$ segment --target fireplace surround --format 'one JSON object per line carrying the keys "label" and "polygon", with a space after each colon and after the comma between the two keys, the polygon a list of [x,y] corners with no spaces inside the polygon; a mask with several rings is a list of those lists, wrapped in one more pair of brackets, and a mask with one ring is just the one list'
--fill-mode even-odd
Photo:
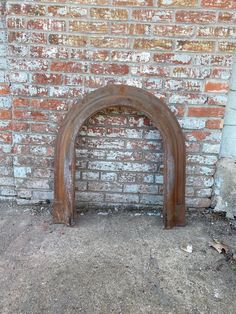
{"label": "fireplace surround", "polygon": [[89,117],[99,111],[112,106],[122,106],[129,107],[143,113],[152,120],[153,124],[161,133],[164,143],[164,201],[163,216],[165,228],[169,229],[175,226],[181,226],[185,225],[185,166],[186,162],[185,139],[181,128],[175,116],[165,104],[153,95],[142,89],[125,85],[108,85],[89,94],[78,104],[74,104],[64,120],[57,134],[55,154],[54,191],[54,196],[53,217],[55,223],[63,223],[67,225],[73,225],[77,220],[77,211],[75,205],[75,148],[77,136],[81,127]]}

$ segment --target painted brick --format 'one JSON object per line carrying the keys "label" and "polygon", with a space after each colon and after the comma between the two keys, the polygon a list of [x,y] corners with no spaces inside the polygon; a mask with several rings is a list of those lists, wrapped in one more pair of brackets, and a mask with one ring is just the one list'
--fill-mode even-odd
{"label": "painted brick", "polygon": [[198,176],[195,177],[187,176],[186,180],[186,184],[189,185],[196,187],[199,186],[204,188],[208,188],[213,186],[214,182],[214,179],[212,177]]}
{"label": "painted brick", "polygon": [[117,173],[113,172],[104,172],[106,173],[101,173],[101,181],[109,181],[107,182],[112,181],[117,181]]}
{"label": "painted brick", "polygon": [[201,189],[196,191],[196,196],[199,197],[211,197],[212,193],[212,189],[210,188],[206,188],[208,189]]}
{"label": "painted brick", "polygon": [[105,199],[107,202],[116,203],[139,203],[139,199],[138,195],[132,194],[115,194],[107,193],[105,197]]}
{"label": "painted brick", "polygon": [[236,43],[234,42],[230,42],[222,41],[224,42],[220,42],[218,43],[219,51],[229,53],[231,53],[235,52],[236,48]]}
{"label": "painted brick", "polygon": [[211,70],[208,68],[184,67],[175,67],[171,70],[173,71],[172,73],[173,77],[180,78],[187,78],[200,79],[204,79],[210,77],[211,73]]}
{"label": "painted brick", "polygon": [[188,165],[186,169],[186,173],[189,175],[197,175],[201,174],[199,175],[213,176],[215,172],[215,171],[214,167],[210,167],[195,165]]}
{"label": "painted brick", "polygon": [[177,7],[181,6],[186,7],[191,7],[198,6],[198,1],[196,0],[160,0],[160,4],[161,6],[172,7],[172,6]]}
{"label": "painted brick", "polygon": [[212,144],[204,143],[203,146],[202,151],[205,153],[219,154],[220,148],[220,144]]}
{"label": "painted brick", "polygon": [[157,205],[162,205],[163,203],[163,197],[159,195],[141,195],[140,198],[140,203],[148,204]]}
{"label": "painted brick", "polygon": [[148,10],[141,9],[137,10],[133,10],[133,13],[132,13],[134,20],[140,21],[155,22],[169,22],[173,21],[174,17],[174,15],[173,11],[167,10]]}
{"label": "painted brick", "polygon": [[143,52],[125,51],[113,51],[111,57],[113,61],[134,62],[149,62],[151,57],[151,56],[150,52]]}
{"label": "painted brick", "polygon": [[120,171],[138,171],[143,172],[156,171],[157,168],[155,164],[151,164],[145,163],[147,164],[142,163],[128,162],[120,163],[122,162],[111,163],[113,162],[101,162],[103,161],[94,162],[90,161],[88,165],[88,168],[92,170],[92,169],[96,170]]}
{"label": "painted brick", "polygon": [[87,38],[84,36],[71,35],[59,34],[50,34],[48,39],[50,44],[54,45],[73,46],[77,47],[82,47],[86,46],[87,42]]}
{"label": "painted brick", "polygon": [[215,22],[217,17],[217,13],[212,11],[203,11],[205,12],[199,11],[188,11],[182,10],[184,11],[177,11],[176,14],[176,22],[180,22],[183,23],[183,22],[188,23],[195,24],[193,23],[204,24],[208,24]]}
{"label": "painted brick", "polygon": [[171,50],[172,48],[173,43],[172,40],[160,39],[135,39],[134,44],[134,48],[137,49],[141,49],[148,50],[152,49],[159,50]]}
{"label": "painted brick", "polygon": [[[20,204],[28,204],[53,199],[53,177],[54,145],[57,131],[67,112],[75,102],[79,103],[82,97],[90,91],[108,84],[127,84],[148,90],[164,102],[177,117],[186,135],[188,185],[186,191],[188,207],[206,207],[210,205],[212,192],[211,186],[218,154],[229,82],[232,66],[232,55],[235,50],[235,1],[229,0],[103,0],[7,1],[7,17],[2,13],[0,24],[0,142],[0,162],[5,183],[0,185],[0,199],[17,199]],[[76,203],[82,208],[124,208],[141,208],[152,209],[163,205],[163,144],[161,136],[147,117],[130,109],[114,106],[88,119],[79,134],[76,149]]]}
{"label": "painted brick", "polygon": [[184,118],[180,120],[179,121],[179,122],[182,128],[187,129],[203,129],[205,126],[205,121],[200,119],[194,118]]}
{"label": "painted brick", "polygon": [[228,23],[231,24],[229,25],[236,24],[236,13],[234,12],[219,12],[219,16],[218,21],[222,23]]}
{"label": "painted brick", "polygon": [[176,25],[172,26],[166,25],[155,25],[153,29],[153,34],[155,35],[167,37],[173,37],[177,36],[182,37],[188,37],[193,35],[194,33],[194,27],[192,26],[182,26]]}
{"label": "painted brick", "polygon": [[91,8],[90,10],[90,14],[91,18],[99,19],[104,20],[127,20],[128,18],[128,10],[124,9],[119,9],[101,8]]}
{"label": "painted brick", "polygon": [[190,41],[185,40],[179,41],[181,40],[177,41],[177,50],[185,51],[200,52],[213,52],[215,44],[213,41],[197,41],[192,40]]}
{"label": "painted brick", "polygon": [[152,6],[153,4],[153,0],[137,0],[139,1],[135,0],[113,0],[112,3],[113,5],[122,6]]}
{"label": "painted brick", "polygon": [[125,75],[129,73],[129,67],[126,65],[108,64],[102,64],[98,63],[100,64],[92,64],[91,67],[91,73],[96,74],[100,74],[117,75]]}
{"label": "painted brick", "polygon": [[83,32],[88,33],[86,32],[95,33],[108,33],[108,25],[107,23],[97,22],[90,22],[74,21],[70,21],[69,24],[69,30],[72,31],[83,33]]}
{"label": "painted brick", "polygon": [[111,33],[114,34],[119,34],[138,35],[150,35],[151,33],[151,25],[149,24],[136,24],[118,23],[120,24],[115,23],[111,25]]}
{"label": "painted brick", "polygon": [[187,65],[191,63],[192,59],[193,58],[191,54],[175,53],[155,53],[154,56],[154,61],[156,61],[158,63],[164,63],[180,65]]}
{"label": "painted brick", "polygon": [[[196,54],[193,60],[193,63],[197,65],[212,66],[218,66],[227,67],[231,67],[232,63],[232,55],[226,54],[228,55],[220,55],[202,54],[198,54],[197,56]],[[213,68],[214,70],[214,67]]]}
{"label": "painted brick", "polygon": [[234,8],[236,7],[236,3],[235,5],[234,0],[202,0],[201,3],[201,4],[203,7],[214,8]]}

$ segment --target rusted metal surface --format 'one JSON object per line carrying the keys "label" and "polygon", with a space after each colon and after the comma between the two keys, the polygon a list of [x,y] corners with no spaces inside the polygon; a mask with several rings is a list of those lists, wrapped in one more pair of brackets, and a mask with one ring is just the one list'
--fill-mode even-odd
{"label": "rusted metal surface", "polygon": [[141,89],[124,85],[110,85],[103,88],[98,89],[85,97],[81,103],[74,105],[66,117],[57,135],[55,154],[55,181],[54,200],[53,215],[55,223],[62,223],[70,225],[76,221],[77,213],[75,206],[75,146],[78,133],[81,127],[90,116],[103,109],[116,105],[130,107],[144,114],[151,119],[154,125],[161,133],[164,143],[164,220],[164,224],[165,228],[169,229],[175,226],[181,226],[185,225],[185,167],[186,159],[185,142],[183,133],[176,118],[166,105],[153,95]]}

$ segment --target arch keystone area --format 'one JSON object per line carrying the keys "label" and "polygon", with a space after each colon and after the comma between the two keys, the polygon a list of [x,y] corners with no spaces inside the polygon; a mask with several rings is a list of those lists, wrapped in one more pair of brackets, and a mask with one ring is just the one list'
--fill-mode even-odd
{"label": "arch keystone area", "polygon": [[71,225],[76,221],[77,213],[75,206],[75,148],[77,136],[81,127],[90,116],[103,109],[113,106],[126,106],[143,113],[152,121],[154,126],[160,131],[164,142],[164,207],[163,211],[164,223],[165,228],[169,229],[175,226],[181,226],[185,225],[185,169],[186,157],[184,136],[181,128],[175,116],[164,103],[151,94],[142,89],[124,85],[108,85],[89,94],[78,104],[74,105],[69,112],[64,120],[62,125],[59,130],[56,141],[55,156],[54,196],[53,217],[55,223],[63,223],[67,225]]}

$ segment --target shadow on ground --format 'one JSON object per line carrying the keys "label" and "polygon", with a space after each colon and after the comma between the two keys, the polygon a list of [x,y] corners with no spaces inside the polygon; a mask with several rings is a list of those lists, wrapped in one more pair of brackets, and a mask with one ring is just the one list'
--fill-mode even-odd
{"label": "shadow on ground", "polygon": [[[207,245],[213,237],[236,247],[236,235],[227,221],[216,219],[211,216],[191,214],[187,227],[170,230],[163,230],[161,217],[126,213],[103,215],[92,213],[81,216],[78,225],[72,228],[52,224],[51,216],[47,210],[38,213],[34,210],[25,210],[10,206],[3,206],[0,216],[0,313],[27,314],[43,313],[62,314],[66,313],[101,314],[120,313],[124,314],[159,313],[236,313],[236,271],[223,257]],[[188,254],[179,248],[191,243],[194,251]]]}

